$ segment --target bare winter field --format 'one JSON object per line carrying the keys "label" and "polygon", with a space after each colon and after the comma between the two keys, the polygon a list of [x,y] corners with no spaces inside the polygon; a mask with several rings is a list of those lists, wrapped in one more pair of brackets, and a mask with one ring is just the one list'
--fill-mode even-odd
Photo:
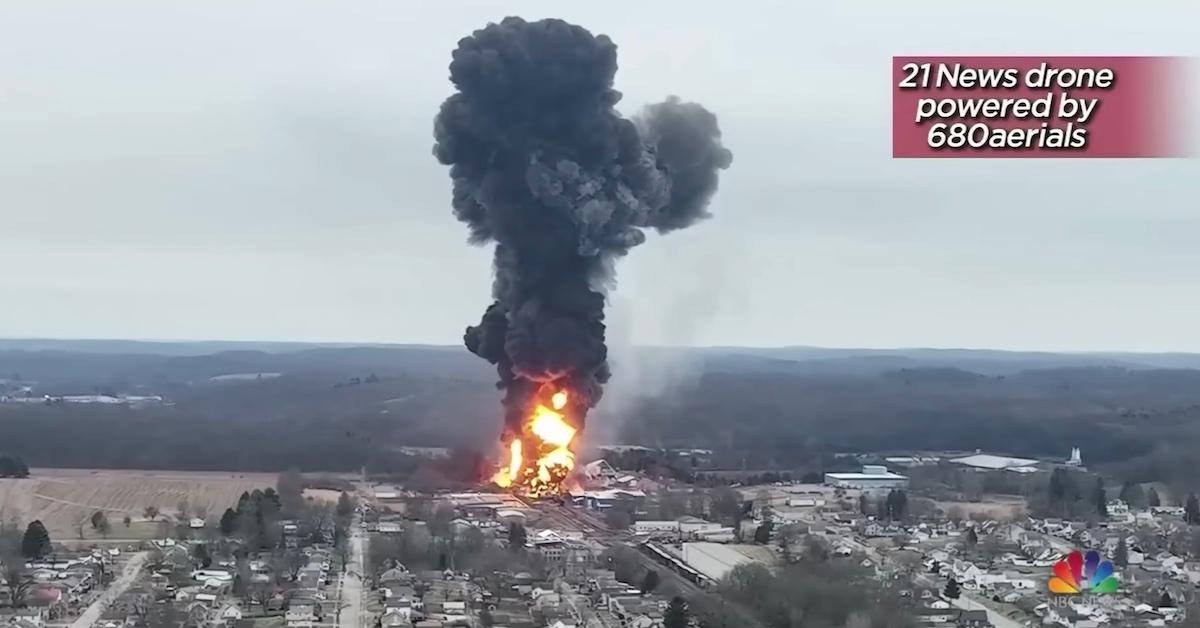
{"label": "bare winter field", "polygon": [[[95,511],[105,511],[111,524],[110,539],[148,538],[155,535],[156,525],[144,519],[146,506],[156,506],[163,515],[174,517],[180,500],[186,498],[192,515],[199,509],[206,512],[211,523],[227,508],[235,505],[242,492],[276,485],[277,475],[265,473],[49,469],[33,469],[30,479],[0,479],[0,518],[9,519],[15,516],[26,522],[39,519],[47,526],[52,538],[63,540],[79,539],[80,523],[87,521]],[[98,536],[85,524],[84,534],[89,538]],[[122,521],[127,514],[133,522],[127,528]]]}

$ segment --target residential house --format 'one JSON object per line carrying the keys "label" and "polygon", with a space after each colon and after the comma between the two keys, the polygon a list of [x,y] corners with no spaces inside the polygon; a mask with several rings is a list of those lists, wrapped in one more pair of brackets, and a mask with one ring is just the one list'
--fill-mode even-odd
{"label": "residential house", "polygon": [[389,601],[385,606],[384,617],[390,616],[406,625],[411,622],[413,614],[413,605],[412,600],[403,600]]}
{"label": "residential house", "polygon": [[314,628],[318,620],[315,614],[313,606],[305,604],[294,605],[288,607],[285,615],[285,619],[287,628]]}
{"label": "residential house", "polygon": [[243,618],[243,613],[236,603],[227,603],[220,607],[215,615],[213,623],[224,628],[234,628],[237,622]]}
{"label": "residential house", "polygon": [[406,570],[403,566],[398,566],[387,570],[380,574],[378,578],[379,585],[385,587],[392,587],[400,585],[409,584],[413,581],[413,575]]}
{"label": "residential house", "polygon": [[42,628],[45,624],[46,610],[39,608],[26,608],[12,609],[6,608],[0,610],[0,626],[18,626],[22,628]]}
{"label": "residential house", "polygon": [[958,612],[954,610],[931,608],[927,607],[918,609],[914,612],[915,618],[920,625],[934,626],[947,625],[954,621]]}
{"label": "residential house", "polygon": [[965,610],[960,612],[955,624],[957,628],[992,628],[992,624],[988,618],[987,612],[983,610]]}
{"label": "residential house", "polygon": [[411,619],[411,615],[402,613],[399,609],[392,608],[387,609],[379,621],[381,628],[409,628],[412,624]]}
{"label": "residential house", "polygon": [[899,527],[891,523],[885,524],[875,520],[871,520],[866,523],[863,530],[863,535],[869,538],[887,537],[894,536],[902,531]]}

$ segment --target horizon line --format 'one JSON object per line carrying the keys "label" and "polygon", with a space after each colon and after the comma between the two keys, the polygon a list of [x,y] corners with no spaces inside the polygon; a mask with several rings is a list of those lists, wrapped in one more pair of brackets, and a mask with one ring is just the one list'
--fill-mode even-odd
{"label": "horizon line", "polygon": [[[921,345],[897,346],[842,346],[801,344],[755,345],[722,344],[700,345],[635,344],[636,349],[693,350],[795,350],[865,352],[945,351],[983,352],[1002,353],[1035,353],[1055,355],[1097,356],[1114,355],[1200,356],[1200,351],[1168,350],[1105,349],[1076,350],[1013,348],[997,348],[982,346],[943,346]],[[453,343],[350,340],[250,340],[176,338],[154,338],[15,336],[0,336],[0,343],[9,342],[96,343],[174,344],[197,345],[212,344],[303,345],[315,347],[360,348],[389,348],[421,347],[455,349],[465,349],[464,345]]]}

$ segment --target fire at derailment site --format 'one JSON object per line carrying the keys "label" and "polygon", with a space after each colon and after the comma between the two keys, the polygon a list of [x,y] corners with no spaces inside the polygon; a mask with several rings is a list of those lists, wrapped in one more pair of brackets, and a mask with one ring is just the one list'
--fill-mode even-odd
{"label": "fire at derailment site", "polygon": [[461,39],[450,63],[450,78],[457,91],[445,100],[435,121],[435,157],[451,169],[454,215],[468,226],[471,244],[495,243],[493,298],[480,323],[465,330],[466,348],[497,367],[505,419],[500,440],[506,458],[492,481],[535,498],[561,494],[573,468],[588,411],[597,405],[610,374],[605,341],[604,307],[616,260],[645,240],[644,228],[666,233],[708,218],[707,206],[718,185],[718,172],[731,164],[733,154],[723,147],[716,117],[702,106],[675,98],[648,107],[630,120],[614,109],[622,95],[612,87],[617,67],[616,45],[607,37],[557,19],[530,22],[512,16]]}
{"label": "fire at derailment site", "polygon": [[[496,474],[493,481],[502,488],[517,486],[525,488],[530,496],[537,497],[554,493],[574,467],[575,457],[571,445],[577,431],[566,419],[564,414],[569,398],[567,391],[557,391],[549,395],[549,408],[540,391],[532,415],[526,425],[528,431],[513,438],[508,444],[509,454],[508,466]],[[530,459],[526,463],[526,451]],[[543,386],[543,390],[548,390],[549,386]]]}

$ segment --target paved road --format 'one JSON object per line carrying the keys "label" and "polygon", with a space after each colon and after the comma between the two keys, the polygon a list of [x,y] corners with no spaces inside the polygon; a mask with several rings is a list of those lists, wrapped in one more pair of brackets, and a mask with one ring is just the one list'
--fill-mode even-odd
{"label": "paved road", "polygon": [[100,618],[106,608],[116,599],[126,591],[137,578],[145,561],[150,553],[140,552],[133,556],[125,564],[121,574],[85,611],[82,615],[71,624],[71,628],[91,628]]}
{"label": "paved road", "polygon": [[356,522],[351,526],[350,549],[348,562],[341,577],[341,589],[339,621],[339,628],[361,628],[363,624],[363,574],[365,534],[360,525]]}
{"label": "paved road", "polygon": [[1000,628],[1024,628],[1023,624],[1004,615],[996,611],[976,600],[967,596],[963,596],[958,599],[951,601],[952,605],[963,610],[985,610],[993,627]]}

